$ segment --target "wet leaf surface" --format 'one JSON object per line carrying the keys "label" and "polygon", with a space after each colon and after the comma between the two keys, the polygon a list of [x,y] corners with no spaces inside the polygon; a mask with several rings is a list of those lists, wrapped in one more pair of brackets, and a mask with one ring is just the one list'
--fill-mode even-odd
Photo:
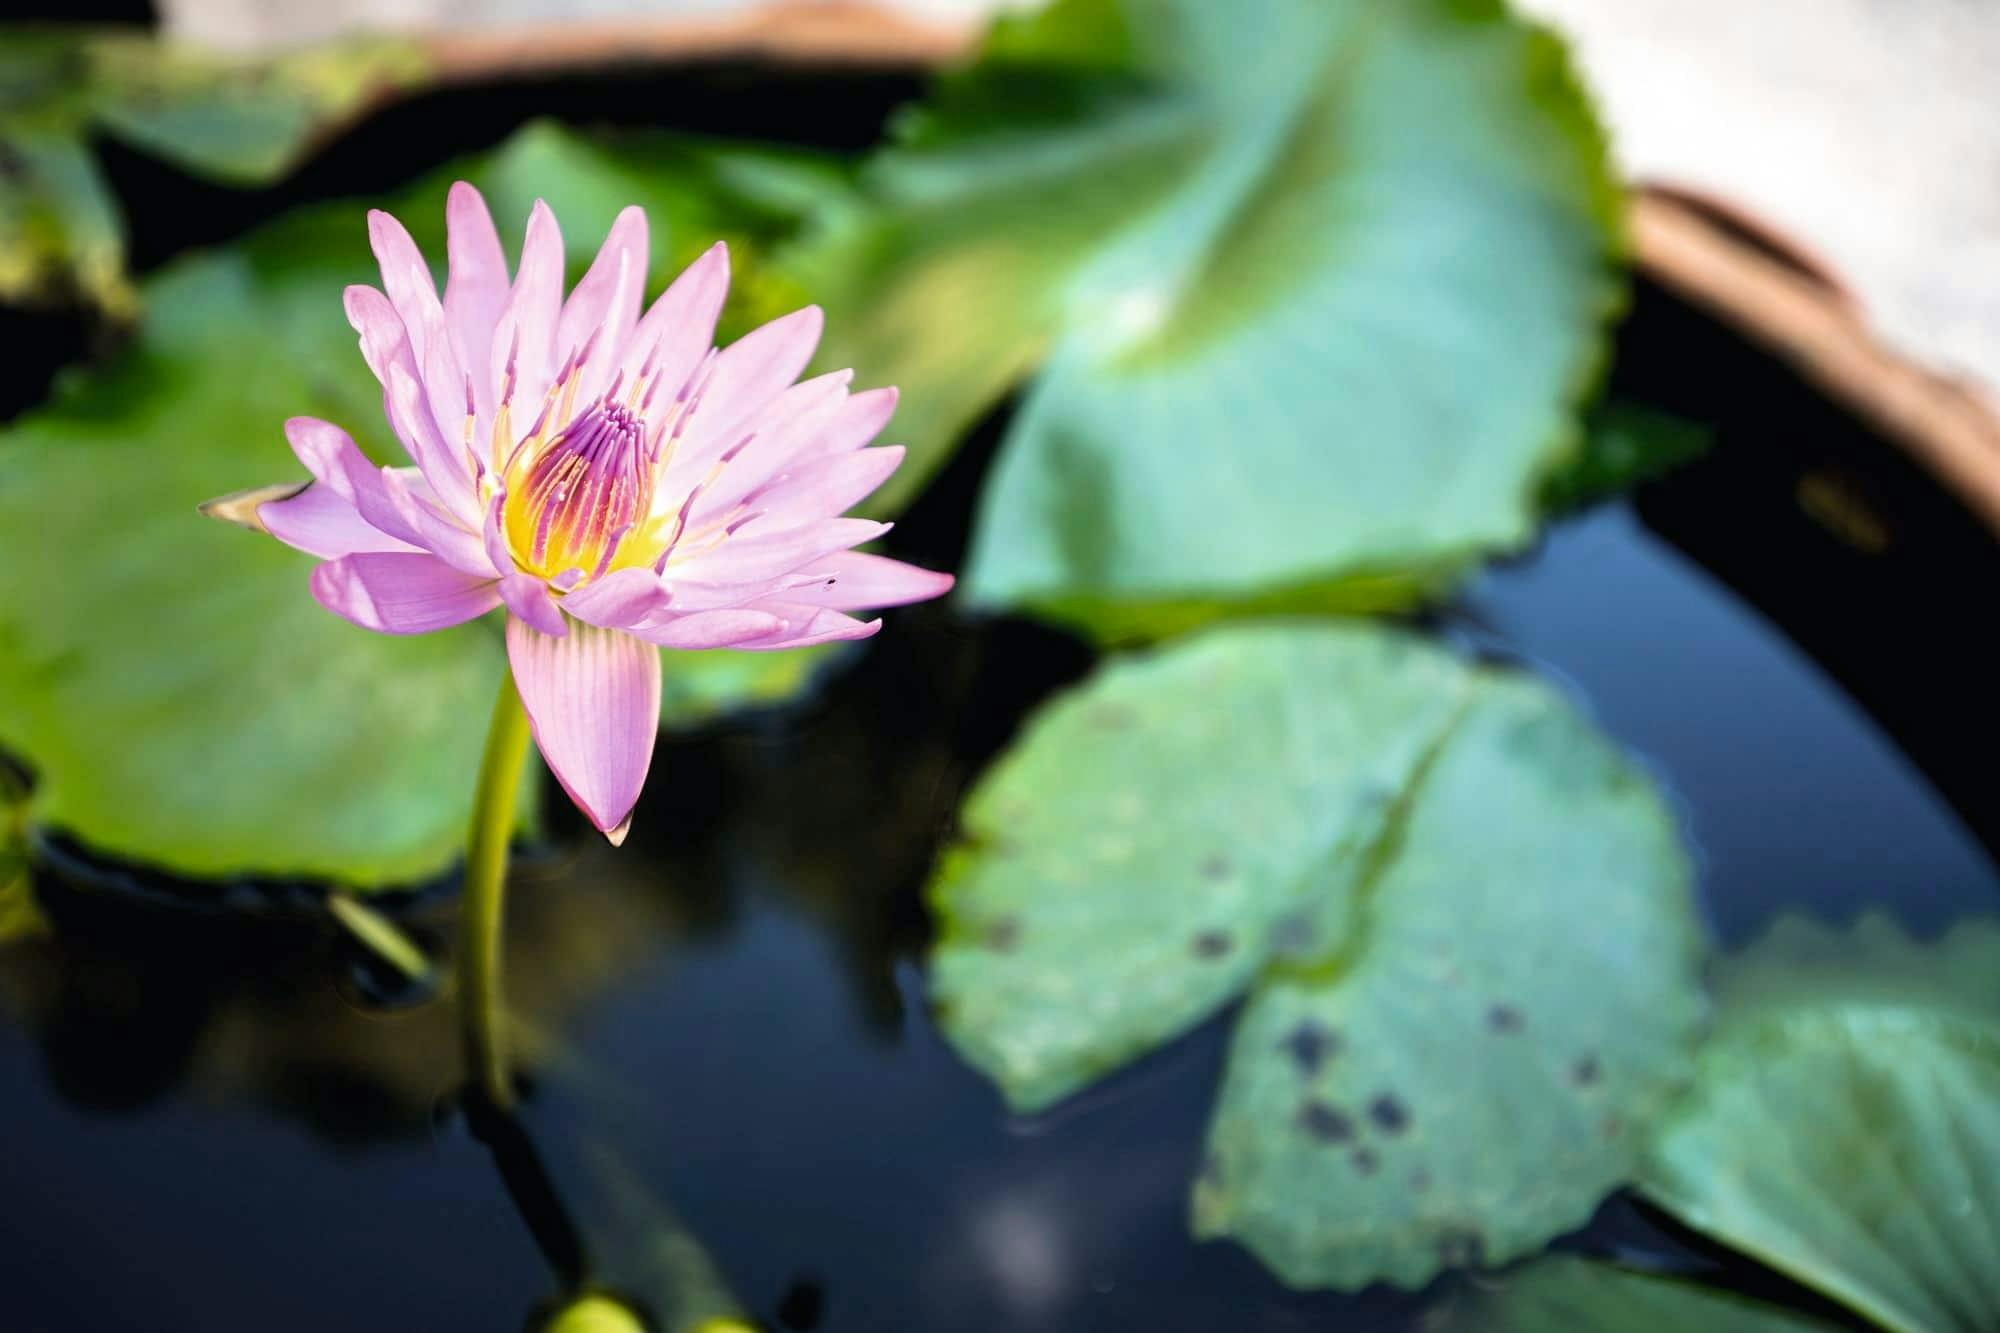
{"label": "wet leaf surface", "polygon": [[83,27],[10,27],[0,33],[0,300],[56,296],[66,285],[115,316],[133,314],[137,297],[124,270],[124,229],[119,207],[99,171],[88,139],[101,131],[198,175],[242,186],[274,181],[290,170],[323,137],[384,93],[420,83],[428,77],[428,61],[415,41],[377,36],[344,40],[273,56],[231,56],[169,42],[131,31]]}

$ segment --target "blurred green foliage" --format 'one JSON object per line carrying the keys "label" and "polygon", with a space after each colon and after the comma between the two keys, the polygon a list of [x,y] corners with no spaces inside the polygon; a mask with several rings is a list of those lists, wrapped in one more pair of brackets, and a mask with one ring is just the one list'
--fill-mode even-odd
{"label": "blurred green foliage", "polygon": [[105,133],[199,175],[240,186],[268,183],[287,173],[322,138],[385,93],[425,81],[430,70],[420,47],[408,40],[380,37],[346,40],[270,57],[224,56],[126,31],[85,27],[0,27],[0,300],[48,299],[71,287],[115,317],[133,314],[137,298],[125,271],[123,219],[88,142]]}

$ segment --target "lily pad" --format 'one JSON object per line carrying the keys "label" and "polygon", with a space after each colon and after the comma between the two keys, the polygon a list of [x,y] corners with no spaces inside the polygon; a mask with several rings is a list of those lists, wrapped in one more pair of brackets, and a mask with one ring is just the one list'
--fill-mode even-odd
{"label": "lily pad", "polygon": [[1224,629],[1115,665],[1045,709],[965,804],[965,842],[948,856],[931,890],[942,930],[933,958],[933,989],[949,1039],[1022,1111],[1043,1108],[1173,1037],[1247,992],[1192,1204],[1197,1235],[1236,1237],[1296,1286],[1419,1285],[1443,1267],[1503,1262],[1578,1224],[1635,1169],[1645,1127],[1685,1076],[1703,1006],[1696,977],[1700,935],[1675,826],[1647,781],[1551,691],[1510,672],[1475,667],[1404,632],[1306,622]]}
{"label": "lily pad", "polygon": [[1678,1279],[1630,1270],[1567,1255],[1556,1255],[1455,1295],[1423,1325],[1427,1333],[1694,1333],[1832,1333],[1836,1326],[1805,1314]]}
{"label": "lily pad", "polygon": [[1899,1333],[1970,1333],[2000,1326],[2000,922],[1966,922],[1934,945],[1918,945],[1883,918],[1871,918],[1846,935],[1794,920],[1717,973],[1721,1022],[1701,1056],[1694,1092],[1662,1123],[1641,1188],[1684,1222],[1847,1305],[1876,1324]]}
{"label": "lily pad", "polygon": [[383,37],[350,39],[267,57],[224,55],[128,31],[83,27],[7,28],[0,48],[0,300],[55,296],[66,283],[116,316],[132,313],[135,295],[125,272],[122,218],[87,143],[101,131],[202,176],[243,186],[268,182],[288,172],[318,141],[378,97],[428,79],[429,62],[415,41]]}
{"label": "lily pad", "polygon": [[[198,502],[250,484],[303,476],[282,441],[281,422],[300,412],[340,421],[378,459],[399,457],[340,305],[345,283],[373,280],[361,205],[344,201],[287,216],[232,248],[179,261],[146,284],[152,312],[131,348],[101,371],[66,376],[53,402],[0,433],[0,740],[37,772],[31,815],[105,851],[192,876],[255,873],[328,877],[364,887],[428,876],[452,862],[461,841],[489,704],[504,669],[504,648],[488,623],[410,639],[367,634],[323,612],[306,592],[309,557],[198,517]],[[520,227],[534,191],[562,212],[578,265],[625,203],[650,207],[662,285],[669,257],[700,252],[720,233],[747,238],[748,264],[789,215],[779,185],[812,162],[776,154],[750,172],[754,151],[649,136],[598,146],[546,126],[527,129],[493,156],[441,172],[388,203],[440,254],[444,189],[461,174],[486,188],[504,227]],[[709,717],[739,697],[766,697],[797,682],[800,663],[768,659],[747,673],[720,654],[672,654],[668,672],[692,717]],[[773,290],[754,276],[743,286],[750,302]]]}
{"label": "lily pad", "polygon": [[1062,0],[1041,17],[1010,24],[863,175],[864,204],[834,219],[795,260],[834,315],[828,359],[880,367],[906,389],[911,488],[970,424],[1031,375],[983,493],[964,588],[976,603],[1037,608],[1111,637],[1177,626],[1226,609],[1279,605],[1377,609],[1430,594],[1485,554],[1519,548],[1536,530],[1542,479],[1578,449],[1577,409],[1606,353],[1605,323],[1622,301],[1618,195],[1597,127],[1553,36],[1508,16],[1497,0],[1262,0],[1221,7],[1198,0]]}

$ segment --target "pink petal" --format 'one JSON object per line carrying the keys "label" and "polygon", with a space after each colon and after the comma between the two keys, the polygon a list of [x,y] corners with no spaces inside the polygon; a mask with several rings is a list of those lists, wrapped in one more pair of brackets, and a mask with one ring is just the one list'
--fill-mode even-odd
{"label": "pink petal", "polygon": [[313,418],[297,417],[286,422],[286,434],[300,460],[317,479],[353,506],[366,522],[392,538],[436,554],[465,573],[491,579],[496,574],[476,537],[437,509],[428,487],[414,471],[375,467],[340,427]]}
{"label": "pink petal", "polygon": [[[423,388],[422,401],[438,434],[447,444],[445,455],[456,474],[464,477],[469,487],[473,477],[473,464],[467,444],[468,420],[466,388],[467,378],[445,325],[441,309],[433,305],[428,316],[430,323],[424,339],[425,352],[417,363],[418,379]],[[471,438],[477,440],[476,428]]]}
{"label": "pink petal", "polygon": [[424,546],[423,538],[389,492],[382,470],[368,460],[345,432],[333,424],[310,417],[294,417],[285,423],[286,436],[300,461],[316,479],[354,506],[365,521],[388,535],[414,546]]}
{"label": "pink petal", "polygon": [[[845,402],[852,372],[843,370],[804,381],[786,388],[734,432],[709,439],[701,445],[677,448],[660,484],[661,504],[676,503],[672,497],[685,495],[696,483],[706,483],[693,516],[699,522],[725,513],[800,455],[836,418]],[[716,475],[718,461],[725,465]]]}
{"label": "pink petal", "polygon": [[686,446],[697,454],[735,442],[726,440],[797,379],[815,352],[823,326],[823,314],[818,306],[809,306],[753,330],[720,352],[688,433]]}
{"label": "pink petal", "polygon": [[732,647],[746,651],[768,651],[809,646],[827,642],[865,638],[874,635],[883,626],[880,619],[864,622],[834,610],[775,600],[767,600],[755,604],[753,608],[770,612],[784,620],[784,628],[768,636],[736,643]]}
{"label": "pink petal", "polygon": [[718,242],[684,270],[665,290],[632,333],[620,363],[626,383],[633,383],[643,374],[660,384],[658,398],[668,401],[681,390],[712,345],[714,328],[729,287],[729,265],[726,246]]}
{"label": "pink petal", "polygon": [[415,634],[450,627],[484,614],[499,603],[495,580],[466,574],[425,553],[373,552],[353,554],[318,565],[313,572],[310,584],[315,598],[327,609],[365,628],[391,634]]}
{"label": "pink petal", "polygon": [[361,552],[415,552],[420,549],[385,534],[365,521],[351,503],[325,484],[313,483],[289,499],[265,503],[257,509],[258,518],[268,532],[289,546],[326,560]]}
{"label": "pink petal", "polygon": [[486,557],[501,574],[498,593],[512,614],[543,634],[560,638],[568,633],[568,625],[543,579],[517,569],[502,526],[506,493],[498,492],[490,499],[482,528],[481,539]]}
{"label": "pink petal", "polygon": [[850,396],[810,449],[810,453],[817,456],[853,451],[864,447],[877,436],[892,416],[900,395],[895,387],[889,386],[855,393]]}
{"label": "pink petal", "polygon": [[[488,357],[496,404],[512,405],[512,431],[517,439],[534,423],[554,374],[554,345],[564,277],[564,248],[558,224],[545,203],[537,199],[529,218],[519,271],[496,326]],[[514,380],[510,399],[508,391],[510,366]]]}
{"label": "pink petal", "polygon": [[782,632],[786,623],[783,618],[768,612],[736,608],[729,608],[647,618],[629,632],[657,646],[688,650],[700,650],[731,647]]}
{"label": "pink petal", "polygon": [[669,605],[670,595],[662,579],[649,568],[630,568],[612,572],[566,595],[563,601],[563,610],[577,619],[606,628],[627,629],[663,611]]}
{"label": "pink petal", "polygon": [[843,550],[816,563],[811,571],[815,582],[787,589],[783,595],[786,600],[844,611],[893,607],[931,599],[947,593],[955,583],[953,575],[929,571],[879,555]]}
{"label": "pink petal", "polygon": [[[506,303],[510,282],[505,255],[487,206],[476,188],[461,180],[450,188],[446,206],[448,270],[443,304],[444,318],[461,366],[479,371],[490,365],[491,336]],[[493,385],[489,375],[475,372],[472,378],[481,436],[493,417]]]}
{"label": "pink petal", "polygon": [[488,504],[481,532],[482,540],[489,559],[502,574],[515,571],[516,567],[505,535],[503,517],[506,494],[502,491],[493,495]]}
{"label": "pink petal", "polygon": [[578,402],[594,401],[609,379],[613,367],[618,365],[639,316],[649,255],[647,218],[642,207],[630,206],[621,211],[593,263],[562,308],[554,346],[557,357],[566,358],[591,343],[591,357],[579,368]]}
{"label": "pink petal", "polygon": [[[462,421],[467,397],[459,357],[444,323],[444,306],[438,302],[438,287],[422,254],[400,221],[378,208],[368,211],[368,239],[382,267],[382,284],[410,347],[410,368],[420,383],[426,409],[442,430],[456,430]],[[452,486],[427,469],[423,471],[437,489],[456,504]],[[375,375],[387,389],[391,379],[378,369]]]}
{"label": "pink petal", "polygon": [[470,461],[462,444],[449,441],[439,429],[422,384],[406,367],[398,363],[390,365],[384,393],[384,408],[391,425],[421,471],[451,513],[469,524],[479,512]]}
{"label": "pink petal", "polygon": [[552,638],[511,617],[506,628],[512,673],[542,754],[562,787],[598,829],[611,833],[622,828],[636,804],[651,762],[659,718],[661,677],[659,652],[650,644],[618,631],[577,624],[562,638]]}
{"label": "pink petal", "polygon": [[746,501],[750,508],[762,511],[772,527],[784,527],[841,514],[877,489],[898,468],[906,452],[901,446],[857,450],[808,462],[764,487]]}
{"label": "pink petal", "polygon": [[413,362],[423,365],[429,332],[440,326],[442,317],[435,280],[418,247],[400,222],[382,210],[369,210],[368,219],[370,242],[380,267],[384,292],[404,325],[410,344]]}
{"label": "pink petal", "polygon": [[698,584],[737,585],[777,579],[837,551],[875,539],[890,530],[890,525],[861,519],[831,518],[788,530],[763,535],[741,534],[729,537],[712,548],[670,563],[667,572],[669,584],[677,589],[682,579]]}
{"label": "pink petal", "polygon": [[546,636],[559,638],[568,634],[569,626],[543,579],[514,570],[501,577],[498,589],[501,600],[506,604],[513,617],[524,622]]}
{"label": "pink petal", "polygon": [[399,363],[414,373],[415,367],[408,336],[401,317],[385,295],[374,287],[357,284],[344,289],[343,306],[350,323],[360,337],[360,345],[364,360],[379,382],[386,388],[389,382],[391,365]]}

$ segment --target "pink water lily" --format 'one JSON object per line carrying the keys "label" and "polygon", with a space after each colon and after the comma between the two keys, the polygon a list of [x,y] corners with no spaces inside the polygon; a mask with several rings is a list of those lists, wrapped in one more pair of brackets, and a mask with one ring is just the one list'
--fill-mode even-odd
{"label": "pink water lily", "polygon": [[306,416],[286,422],[288,441],[315,481],[296,495],[257,507],[258,524],[287,544],[321,558],[310,587],[324,607],[369,630],[406,635],[451,627],[504,605],[510,667],[539,749],[562,786],[598,829],[621,841],[650,764],[661,701],[661,648],[773,650],[867,636],[882,623],[847,614],[940,596],[952,577],[850,549],[887,531],[887,524],[840,516],[893,473],[904,450],[868,447],[896,405],[893,388],[849,393],[849,370],[795,382],[816,349],[823,315],[813,306],[768,323],[718,351],[712,337],[730,276],[721,243],[695,260],[641,317],[649,244],[644,210],[625,208],[581,282],[564,298],[564,247],[553,213],[537,201],[513,278],[482,196],[462,181],[447,198],[448,272],[443,297],[409,232],[383,211],[368,216],[383,287],[348,287],[344,307],[383,391],[386,417],[416,466],[375,467],[340,427]]}

